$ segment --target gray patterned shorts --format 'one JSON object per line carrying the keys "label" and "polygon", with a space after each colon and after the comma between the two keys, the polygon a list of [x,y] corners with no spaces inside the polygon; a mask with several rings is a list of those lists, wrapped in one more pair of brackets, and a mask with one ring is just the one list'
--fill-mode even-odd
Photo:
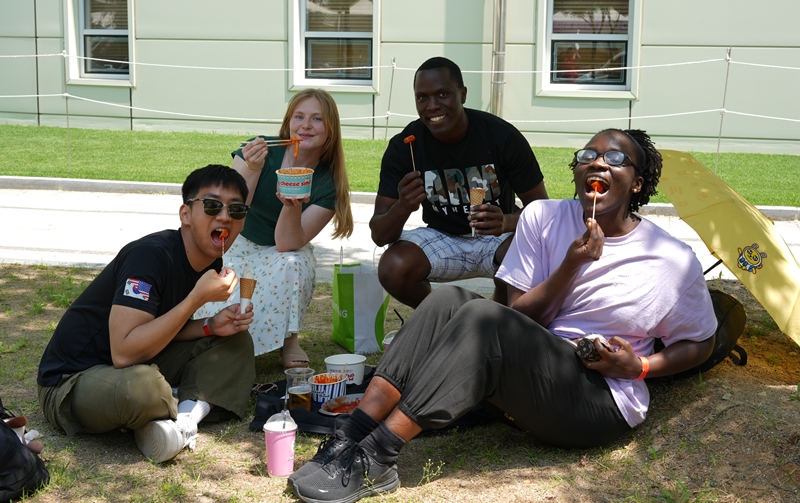
{"label": "gray patterned shorts", "polygon": [[403,231],[399,240],[411,242],[419,246],[427,257],[431,265],[431,271],[427,279],[431,281],[451,281],[479,277],[493,278],[499,266],[494,261],[494,256],[497,249],[504,241],[514,234],[510,232],[497,236],[459,236],[447,234],[427,227],[422,227]]}

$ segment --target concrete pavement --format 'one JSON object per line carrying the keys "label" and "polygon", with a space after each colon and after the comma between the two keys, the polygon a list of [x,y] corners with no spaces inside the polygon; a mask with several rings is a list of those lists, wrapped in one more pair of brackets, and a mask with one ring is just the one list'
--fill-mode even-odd
{"label": "concrete pavement", "polygon": [[[125,182],[0,177],[0,205],[4,222],[0,250],[0,262],[73,266],[101,268],[111,260],[122,246],[144,235],[167,228],[179,228],[177,211],[181,203],[179,184],[141,184]],[[345,240],[330,239],[332,226],[328,226],[312,241],[317,259],[317,281],[331,282],[333,265],[339,261],[340,247],[344,250],[345,263],[377,261],[382,251],[371,241],[368,222],[372,215],[374,194],[354,193],[352,207],[355,224],[353,236]],[[643,215],[692,247],[705,269],[716,261],[694,231],[675,215],[674,209],[669,205],[651,205],[642,209]],[[800,257],[800,225],[797,208],[759,208],[774,221],[777,229],[796,257]],[[488,279],[474,279],[456,283],[483,293],[492,292],[492,282]],[[720,265],[708,276],[734,277],[724,266]],[[419,211],[408,222],[407,227],[423,225]]]}

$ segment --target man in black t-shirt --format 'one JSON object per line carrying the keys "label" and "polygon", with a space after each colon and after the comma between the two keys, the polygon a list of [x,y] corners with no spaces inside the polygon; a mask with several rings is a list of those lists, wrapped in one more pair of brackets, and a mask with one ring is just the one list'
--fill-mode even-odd
{"label": "man in black t-shirt", "polygon": [[[391,296],[415,308],[431,291],[430,281],[450,281],[474,277],[493,277],[509,246],[517,223],[519,209],[515,204],[515,195],[526,205],[533,200],[547,198],[542,174],[531,148],[521,133],[506,121],[485,112],[464,108],[467,92],[459,67],[447,58],[435,57],[422,64],[414,75],[415,100],[419,117],[391,140],[382,160],[379,188],[370,225],[373,240],[378,246],[391,245],[381,258],[378,272],[381,283]],[[421,206],[428,227],[404,231],[404,223]],[[505,304],[507,299],[505,284],[495,279],[495,300]],[[469,189],[484,189],[482,204],[471,205]]]}
{"label": "man in black t-shirt", "polygon": [[68,309],[60,321],[42,357],[38,374],[39,402],[48,421],[70,434],[107,432],[121,427],[134,430],[136,442],[143,454],[157,463],[172,458],[185,447],[193,448],[199,422],[207,417],[219,419],[244,415],[255,376],[253,343],[247,329],[252,319],[252,307],[241,313],[238,305],[229,306],[206,320],[190,320],[193,313],[206,302],[226,300],[239,282],[234,272],[222,266],[222,248],[231,244],[243,228],[248,190],[244,179],[234,170],[218,164],[192,171],[183,185],[183,202],[179,211],[181,229],[156,232],[126,245]]}

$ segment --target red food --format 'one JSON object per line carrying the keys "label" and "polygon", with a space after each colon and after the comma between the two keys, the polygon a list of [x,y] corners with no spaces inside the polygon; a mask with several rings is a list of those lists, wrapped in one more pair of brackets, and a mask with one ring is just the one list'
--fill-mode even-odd
{"label": "red food", "polygon": [[342,374],[320,374],[313,377],[311,381],[315,384],[331,384],[339,382],[343,380]]}
{"label": "red food", "polygon": [[590,183],[590,186],[594,189],[595,193],[599,193],[602,189],[602,185],[598,181],[594,181]]}
{"label": "red food", "polygon": [[415,140],[415,136],[414,135],[410,135],[404,139],[404,143],[406,143],[408,144],[414,141]]}
{"label": "red food", "polygon": [[293,136],[294,146],[294,152],[293,154],[295,159],[297,159],[299,154],[299,149],[301,140],[295,136],[294,138]]}
{"label": "red food", "polygon": [[227,229],[223,229],[220,233],[220,238],[224,241],[228,236],[229,235],[229,231]]}
{"label": "red food", "polygon": [[357,398],[354,401],[346,402],[333,408],[329,410],[329,412],[336,413],[352,413],[355,408],[359,405],[361,399]]}

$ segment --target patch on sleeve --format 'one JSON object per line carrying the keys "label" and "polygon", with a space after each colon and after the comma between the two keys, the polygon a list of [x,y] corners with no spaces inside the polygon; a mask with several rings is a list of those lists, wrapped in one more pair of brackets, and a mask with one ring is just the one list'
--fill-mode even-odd
{"label": "patch on sleeve", "polygon": [[149,301],[150,290],[152,287],[149,283],[132,278],[128,278],[126,282],[124,291],[124,295],[134,298],[146,301]]}

